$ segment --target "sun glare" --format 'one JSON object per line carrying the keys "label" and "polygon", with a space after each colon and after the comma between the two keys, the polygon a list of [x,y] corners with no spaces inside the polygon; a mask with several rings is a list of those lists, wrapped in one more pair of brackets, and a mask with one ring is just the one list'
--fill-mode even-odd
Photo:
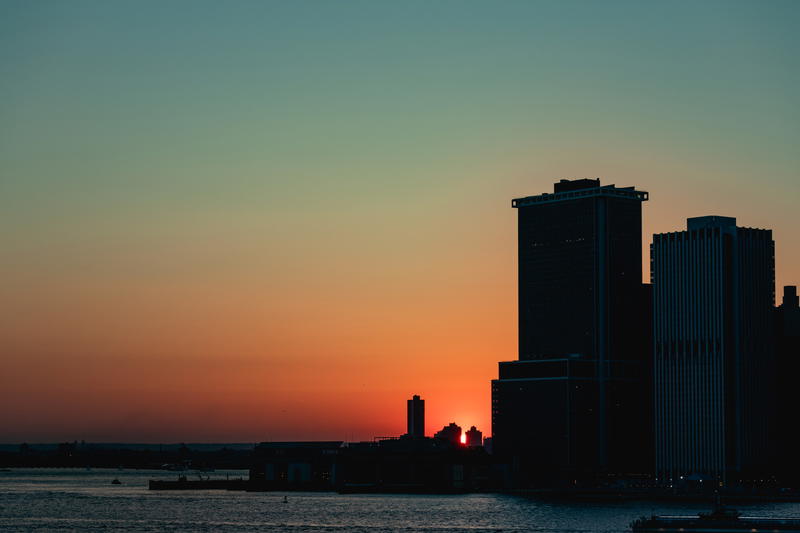
{"label": "sun glare", "polygon": [[461,445],[462,444],[466,444],[467,440],[466,433],[465,433],[462,431],[460,438]]}

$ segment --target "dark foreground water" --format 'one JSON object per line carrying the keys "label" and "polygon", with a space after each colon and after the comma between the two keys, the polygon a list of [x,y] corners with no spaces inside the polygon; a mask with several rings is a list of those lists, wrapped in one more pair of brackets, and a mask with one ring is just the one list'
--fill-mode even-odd
{"label": "dark foreground water", "polygon": [[[340,495],[333,493],[257,493],[214,491],[191,491],[159,492],[146,490],[149,478],[171,479],[176,475],[161,471],[143,471],[39,469],[14,469],[10,472],[0,472],[0,531],[83,531],[88,530],[145,532],[168,531],[279,532],[425,532],[429,533],[550,531],[555,532],[625,532],[631,520],[643,514],[658,513],[683,514],[695,513],[704,507],[656,503],[575,504],[546,502],[493,494],[432,496],[412,495]],[[800,516],[800,504],[771,504],[742,507],[747,513],[771,516]],[[227,472],[218,471],[207,475],[223,478]],[[231,471],[231,477],[246,476],[246,472]],[[110,485],[118,477],[123,485]],[[289,503],[283,503],[284,494]]]}

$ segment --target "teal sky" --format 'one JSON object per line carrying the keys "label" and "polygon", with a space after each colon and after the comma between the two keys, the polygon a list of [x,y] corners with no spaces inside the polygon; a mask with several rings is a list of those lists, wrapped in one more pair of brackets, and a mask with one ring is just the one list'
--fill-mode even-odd
{"label": "teal sky", "polygon": [[[0,26],[2,193],[20,210],[133,205],[140,201],[158,210],[247,203],[262,208],[287,208],[286,200],[354,201],[424,193],[435,173],[437,186],[460,186],[468,159],[486,162],[527,151],[541,161],[529,170],[532,175],[561,158],[580,163],[601,156],[621,163],[636,157],[672,158],[685,164],[729,166],[732,186],[748,188],[765,182],[797,191],[800,54],[798,48],[800,8],[795,2],[282,2],[3,2]],[[697,186],[689,176],[674,175],[674,189]],[[479,178],[497,183],[511,178],[497,172]],[[638,186],[658,169],[642,168]]]}
{"label": "teal sky", "polygon": [[[0,1],[0,285],[4,299],[0,344],[8,381],[68,356],[124,358],[149,353],[194,362],[199,349],[187,340],[202,329],[205,361],[245,352],[272,362],[276,354],[319,357],[360,365],[376,354],[352,339],[377,328],[369,319],[382,308],[403,310],[380,335],[414,338],[426,326],[408,323],[419,304],[426,319],[453,333],[404,346],[421,363],[468,330],[464,376],[451,376],[454,395],[481,390],[469,415],[488,428],[488,386],[496,361],[515,358],[515,217],[510,198],[548,191],[558,178],[590,177],[651,192],[645,208],[645,246],[652,233],[682,229],[688,216],[718,214],[738,217],[740,225],[773,228],[777,244],[777,284],[800,284],[800,103],[800,3],[792,1],[615,2],[461,1],[387,2]],[[334,323],[318,344],[304,345],[308,324]],[[100,414],[86,429],[87,434],[118,435]],[[27,387],[48,397],[56,372]],[[408,375],[398,388],[399,404],[421,378]],[[23,415],[46,425],[47,415],[33,407]],[[445,367],[425,370],[433,381],[446,375]],[[149,407],[133,404],[127,412],[143,417]],[[336,425],[310,437],[338,436]]]}

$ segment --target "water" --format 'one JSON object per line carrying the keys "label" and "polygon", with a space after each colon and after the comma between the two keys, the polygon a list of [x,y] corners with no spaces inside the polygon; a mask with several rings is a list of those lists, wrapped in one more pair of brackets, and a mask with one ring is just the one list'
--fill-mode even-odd
{"label": "water", "polygon": [[[553,503],[495,494],[453,495],[341,495],[333,493],[256,493],[217,491],[148,491],[147,480],[151,478],[174,479],[176,474],[161,471],[37,469],[14,469],[10,472],[0,472],[0,531],[120,531],[143,532],[170,531],[272,532],[308,533],[315,532],[400,532],[459,533],[540,531],[545,532],[624,532],[632,519],[650,513],[691,514],[702,510],[707,506],[640,502],[612,503]],[[782,503],[740,507],[746,514],[772,516],[800,516],[800,504]],[[219,471],[208,474],[215,478],[247,476],[243,471]],[[110,485],[116,477],[123,485]]]}

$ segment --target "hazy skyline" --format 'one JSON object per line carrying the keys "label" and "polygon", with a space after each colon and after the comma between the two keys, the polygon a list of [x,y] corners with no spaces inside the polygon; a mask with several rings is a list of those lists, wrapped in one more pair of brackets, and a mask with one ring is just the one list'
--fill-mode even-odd
{"label": "hazy skyline", "polygon": [[590,177],[651,193],[643,207],[645,280],[651,234],[683,229],[686,217],[713,214],[737,217],[739,225],[773,229],[776,243],[776,285],[800,284],[800,146],[800,37],[800,5],[795,2],[151,2],[1,2],[0,7],[0,288],[0,441],[238,441],[369,438],[405,432],[405,400],[415,393],[425,398],[428,435],[452,421],[490,433],[490,384],[498,361],[516,358],[516,215],[511,198],[548,192],[559,178]]}

